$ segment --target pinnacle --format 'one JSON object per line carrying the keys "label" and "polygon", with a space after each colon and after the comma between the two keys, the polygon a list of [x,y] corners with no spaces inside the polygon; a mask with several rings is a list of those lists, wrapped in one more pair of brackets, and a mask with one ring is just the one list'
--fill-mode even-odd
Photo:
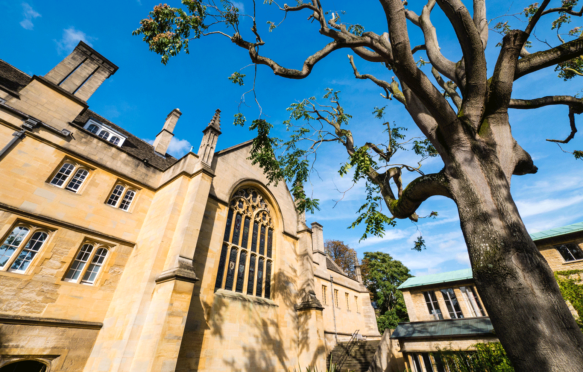
{"label": "pinnacle", "polygon": [[221,113],[220,109],[217,109],[215,113],[208,126],[208,127],[212,127],[211,126],[220,131],[220,113]]}

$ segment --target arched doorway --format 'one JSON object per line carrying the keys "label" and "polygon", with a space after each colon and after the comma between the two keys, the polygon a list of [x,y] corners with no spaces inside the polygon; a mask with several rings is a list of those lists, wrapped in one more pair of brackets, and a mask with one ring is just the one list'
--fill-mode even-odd
{"label": "arched doorway", "polygon": [[32,360],[28,360],[26,361],[22,361],[10,364],[0,368],[0,372],[46,372],[46,365],[40,362]]}

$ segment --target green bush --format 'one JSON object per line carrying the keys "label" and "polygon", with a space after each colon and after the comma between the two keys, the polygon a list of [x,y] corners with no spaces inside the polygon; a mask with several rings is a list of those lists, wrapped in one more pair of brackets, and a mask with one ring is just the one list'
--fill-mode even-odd
{"label": "green bush", "polygon": [[[571,270],[569,271],[559,271],[554,273],[557,282],[559,286],[563,298],[568,301],[574,307],[577,312],[578,316],[577,322],[580,328],[583,330],[583,286],[580,284],[581,280],[580,273],[583,273],[583,270]],[[576,274],[576,279],[572,277]]]}
{"label": "green bush", "polygon": [[476,349],[475,351],[463,351],[441,350],[437,353],[433,353],[434,359],[440,359],[442,363],[448,366],[451,372],[515,372],[504,349],[500,343],[482,343],[474,345]]}

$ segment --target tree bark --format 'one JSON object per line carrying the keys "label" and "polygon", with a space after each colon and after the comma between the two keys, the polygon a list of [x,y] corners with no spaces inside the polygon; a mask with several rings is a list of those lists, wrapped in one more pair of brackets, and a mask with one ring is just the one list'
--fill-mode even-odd
{"label": "tree bark", "polygon": [[452,196],[458,207],[461,226],[468,249],[476,283],[499,339],[507,352],[517,371],[539,371],[574,372],[583,370],[583,334],[576,323],[561,294],[552,271],[528,234],[511,195],[509,182],[495,150],[485,143],[478,140],[472,143],[472,149],[468,151],[453,150],[453,161],[447,165],[445,170]]}

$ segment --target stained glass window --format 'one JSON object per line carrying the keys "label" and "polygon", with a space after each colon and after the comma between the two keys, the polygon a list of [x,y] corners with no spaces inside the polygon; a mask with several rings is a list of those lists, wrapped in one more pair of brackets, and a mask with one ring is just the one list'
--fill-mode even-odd
{"label": "stained glass window", "polygon": [[267,257],[270,258],[272,257],[272,237],[273,239],[272,229],[269,229],[268,231],[267,250]]}
{"label": "stained glass window", "polygon": [[235,224],[234,228],[233,237],[231,241],[234,244],[238,245],[239,243],[239,239],[241,227],[241,221],[242,217],[241,214],[237,214],[235,220]]}
{"label": "stained glass window", "polygon": [[228,241],[231,231],[231,227],[233,212],[233,210],[229,208],[227,220],[224,237],[224,241]]}
{"label": "stained glass window", "polygon": [[263,285],[263,276],[264,264],[264,260],[263,258],[259,258],[258,262],[257,275],[256,293],[255,295],[259,297],[262,295]]}
{"label": "stained glass window", "polygon": [[233,289],[233,285],[235,272],[236,267],[237,249],[233,247],[232,249],[231,249],[229,262],[227,270],[227,276],[226,280],[225,289],[231,290]]}
{"label": "stained glass window", "polygon": [[223,244],[219,259],[215,288],[229,290],[257,296],[271,297],[271,277],[273,269],[273,263],[272,259],[274,252],[273,222],[270,213],[270,208],[260,193],[253,189],[248,188],[239,190],[235,193],[229,204]]}
{"label": "stained glass window", "polygon": [[247,292],[248,295],[253,295],[254,282],[255,276],[256,256],[251,254],[250,261],[249,273],[248,277]]}
{"label": "stained glass window", "polygon": [[271,275],[271,267],[272,263],[268,260],[266,263],[265,285],[265,293],[264,297],[268,299],[270,298],[271,292],[271,279],[270,281]]}
{"label": "stained glass window", "polygon": [[217,277],[215,285],[215,288],[221,288],[223,279],[226,260],[226,258],[228,250],[228,244],[223,242],[223,246],[221,252]]}
{"label": "stained glass window", "polygon": [[256,252],[257,250],[257,246],[258,228],[258,223],[256,222],[254,222],[253,232],[252,235],[252,239],[251,250],[252,252]]}
{"label": "stained glass window", "polygon": [[262,225],[261,228],[260,242],[259,249],[259,253],[260,255],[264,255],[265,253],[265,230],[266,230],[264,225]]}
{"label": "stained glass window", "polygon": [[242,293],[244,284],[245,269],[247,256],[246,251],[242,251],[239,260],[237,279],[236,292]]}
{"label": "stained glass window", "polygon": [[247,248],[248,247],[249,227],[250,223],[250,219],[247,217],[246,216],[244,222],[243,235],[241,245],[243,248]]}

